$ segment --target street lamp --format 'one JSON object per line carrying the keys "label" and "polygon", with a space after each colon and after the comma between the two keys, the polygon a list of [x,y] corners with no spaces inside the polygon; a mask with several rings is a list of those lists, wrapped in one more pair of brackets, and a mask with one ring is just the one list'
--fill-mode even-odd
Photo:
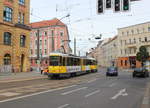
{"label": "street lamp", "polygon": [[[55,26],[52,34],[52,52],[55,51],[55,47],[54,38],[55,30]],[[55,25],[57,25],[59,21],[67,17],[70,17],[70,14],[67,14],[67,15],[61,18],[57,21]]]}

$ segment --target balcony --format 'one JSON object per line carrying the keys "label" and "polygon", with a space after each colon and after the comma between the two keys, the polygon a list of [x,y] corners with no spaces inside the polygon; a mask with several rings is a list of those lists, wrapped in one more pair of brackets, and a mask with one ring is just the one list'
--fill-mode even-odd
{"label": "balcony", "polygon": [[141,46],[150,46],[150,40],[148,41],[142,41],[138,44]]}
{"label": "balcony", "polygon": [[135,47],[138,45],[135,43],[126,43],[126,46],[130,48]]}

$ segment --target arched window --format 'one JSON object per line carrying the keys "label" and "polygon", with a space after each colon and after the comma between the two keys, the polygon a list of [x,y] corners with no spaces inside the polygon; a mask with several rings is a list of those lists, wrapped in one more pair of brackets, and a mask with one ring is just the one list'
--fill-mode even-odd
{"label": "arched window", "polygon": [[11,33],[7,32],[4,32],[4,44],[7,45],[11,45]]}
{"label": "arched window", "polygon": [[11,63],[11,58],[10,54],[5,54],[4,57],[4,65],[10,65]]}

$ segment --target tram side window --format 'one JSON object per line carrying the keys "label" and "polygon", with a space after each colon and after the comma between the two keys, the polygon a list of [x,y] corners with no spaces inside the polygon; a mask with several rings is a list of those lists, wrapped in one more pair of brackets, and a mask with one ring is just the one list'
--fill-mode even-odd
{"label": "tram side window", "polygon": [[73,59],[70,57],[68,57],[67,60],[67,66],[72,66],[73,64]]}
{"label": "tram side window", "polygon": [[63,66],[67,65],[66,64],[66,59],[67,58],[63,57]]}
{"label": "tram side window", "polygon": [[62,66],[63,62],[62,64],[63,61],[61,56],[59,59],[60,59],[59,62],[59,66]]}

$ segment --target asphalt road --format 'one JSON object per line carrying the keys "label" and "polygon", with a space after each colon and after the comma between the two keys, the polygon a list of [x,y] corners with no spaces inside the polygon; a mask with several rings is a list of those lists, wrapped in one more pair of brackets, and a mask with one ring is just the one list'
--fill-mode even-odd
{"label": "asphalt road", "polygon": [[[99,77],[103,74],[106,74],[103,72],[98,72],[100,73],[95,73],[96,77],[80,83],[76,84],[63,88],[63,87],[52,90],[45,91],[28,95],[12,98],[14,99],[9,99],[1,101],[0,102],[0,108],[140,108],[144,94],[146,85],[149,80],[149,78],[133,78],[131,77],[131,73],[127,72],[120,72],[118,77]],[[71,79],[67,79],[64,81],[66,81]]]}

